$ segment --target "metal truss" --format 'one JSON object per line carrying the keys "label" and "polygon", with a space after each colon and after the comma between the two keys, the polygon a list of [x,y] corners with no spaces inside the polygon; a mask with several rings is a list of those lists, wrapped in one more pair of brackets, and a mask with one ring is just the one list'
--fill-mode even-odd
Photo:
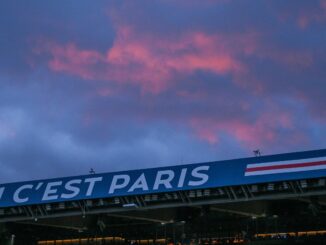
{"label": "metal truss", "polygon": [[21,221],[25,221],[59,217],[76,216],[80,215],[84,217],[87,215],[98,214],[110,214],[119,213],[132,210],[145,210],[189,206],[212,205],[217,204],[241,202],[265,200],[276,200],[294,198],[299,198],[313,196],[326,196],[326,178],[319,178],[317,179],[308,179],[287,181],[235,186],[231,186],[208,189],[198,189],[183,191],[159,193],[144,195],[127,196],[64,202],[28,206],[12,207],[0,209],[0,222]]}

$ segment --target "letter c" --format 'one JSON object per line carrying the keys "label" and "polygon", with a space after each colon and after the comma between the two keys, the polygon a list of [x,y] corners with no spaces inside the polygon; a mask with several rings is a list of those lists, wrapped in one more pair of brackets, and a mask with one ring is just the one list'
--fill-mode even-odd
{"label": "letter c", "polygon": [[29,199],[28,197],[22,198],[19,196],[22,191],[26,189],[32,189],[33,187],[33,185],[31,184],[26,184],[28,185],[24,185],[18,188],[15,192],[13,198],[16,203],[23,203],[28,201]]}

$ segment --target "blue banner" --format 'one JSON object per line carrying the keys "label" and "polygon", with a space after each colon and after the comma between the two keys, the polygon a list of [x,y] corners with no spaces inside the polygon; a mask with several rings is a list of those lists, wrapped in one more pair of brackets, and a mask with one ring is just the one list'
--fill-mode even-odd
{"label": "blue banner", "polygon": [[0,207],[8,207],[78,200],[133,195],[157,193],[185,190],[209,188],[228,186],[300,179],[305,179],[322,177],[326,177],[326,149],[320,150],[274,155],[213,162],[157,168],[98,174],[94,174],[81,176],[51,179],[4,184],[0,184]]}

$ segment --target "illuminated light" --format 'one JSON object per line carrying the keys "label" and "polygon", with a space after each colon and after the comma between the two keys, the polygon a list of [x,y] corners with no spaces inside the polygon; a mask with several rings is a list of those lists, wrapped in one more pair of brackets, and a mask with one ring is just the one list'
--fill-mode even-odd
{"label": "illuminated light", "polygon": [[274,184],[273,183],[269,183],[267,187],[268,192],[269,191],[273,191],[274,189]]}
{"label": "illuminated light", "polygon": [[157,244],[166,244],[166,239],[156,239],[155,242]]}
{"label": "illuminated light", "polygon": [[138,207],[137,204],[133,203],[130,203],[126,204],[121,205],[125,208],[137,208]]}
{"label": "illuminated light", "polygon": [[283,189],[285,190],[289,189],[289,186],[287,182],[283,182],[282,185]]}
{"label": "illuminated light", "polygon": [[65,209],[65,203],[61,202],[60,204],[59,202],[58,208],[61,209]]}
{"label": "illuminated light", "polygon": [[155,195],[151,195],[151,197],[153,201],[157,201],[158,199],[158,195],[154,194]]}
{"label": "illuminated light", "polygon": [[120,202],[119,198],[115,197],[117,198],[114,198],[114,203],[116,204],[120,204]]}
{"label": "illuminated light", "polygon": [[147,243],[147,240],[139,240],[140,244],[141,244],[144,243],[142,244]]}
{"label": "illuminated light", "polygon": [[195,192],[193,191],[189,191],[189,197],[195,197]]}
{"label": "illuminated light", "polygon": [[196,193],[197,197],[202,197],[202,191],[201,190],[197,190]]}
{"label": "illuminated light", "polygon": [[209,189],[205,189],[204,192],[204,196],[210,196],[210,190]]}
{"label": "illuminated light", "polygon": [[307,188],[308,186],[307,181],[305,180],[301,180],[300,182],[300,186],[303,188]]}
{"label": "illuminated light", "polygon": [[106,241],[110,241],[119,240],[119,237],[104,237],[105,242]]}
{"label": "illuminated light", "polygon": [[51,204],[46,204],[45,207],[46,210],[49,211],[52,209]]}
{"label": "illuminated light", "polygon": [[268,238],[277,237],[284,236],[282,237],[289,236],[293,237],[298,236],[305,236],[310,235],[308,236],[324,235],[326,234],[326,230],[316,230],[314,231],[302,231],[295,233],[297,232],[291,232],[269,233],[265,233],[255,234],[254,236],[257,238]]}

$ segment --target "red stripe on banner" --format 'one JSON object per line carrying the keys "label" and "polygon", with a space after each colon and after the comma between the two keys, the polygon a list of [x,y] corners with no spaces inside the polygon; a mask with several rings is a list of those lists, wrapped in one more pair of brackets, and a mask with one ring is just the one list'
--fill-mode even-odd
{"label": "red stripe on banner", "polygon": [[266,170],[285,169],[288,169],[302,167],[306,167],[322,165],[326,165],[326,160],[323,161],[313,162],[302,163],[292,164],[277,165],[273,166],[265,166],[259,167],[247,168],[246,171],[247,172],[263,171]]}

